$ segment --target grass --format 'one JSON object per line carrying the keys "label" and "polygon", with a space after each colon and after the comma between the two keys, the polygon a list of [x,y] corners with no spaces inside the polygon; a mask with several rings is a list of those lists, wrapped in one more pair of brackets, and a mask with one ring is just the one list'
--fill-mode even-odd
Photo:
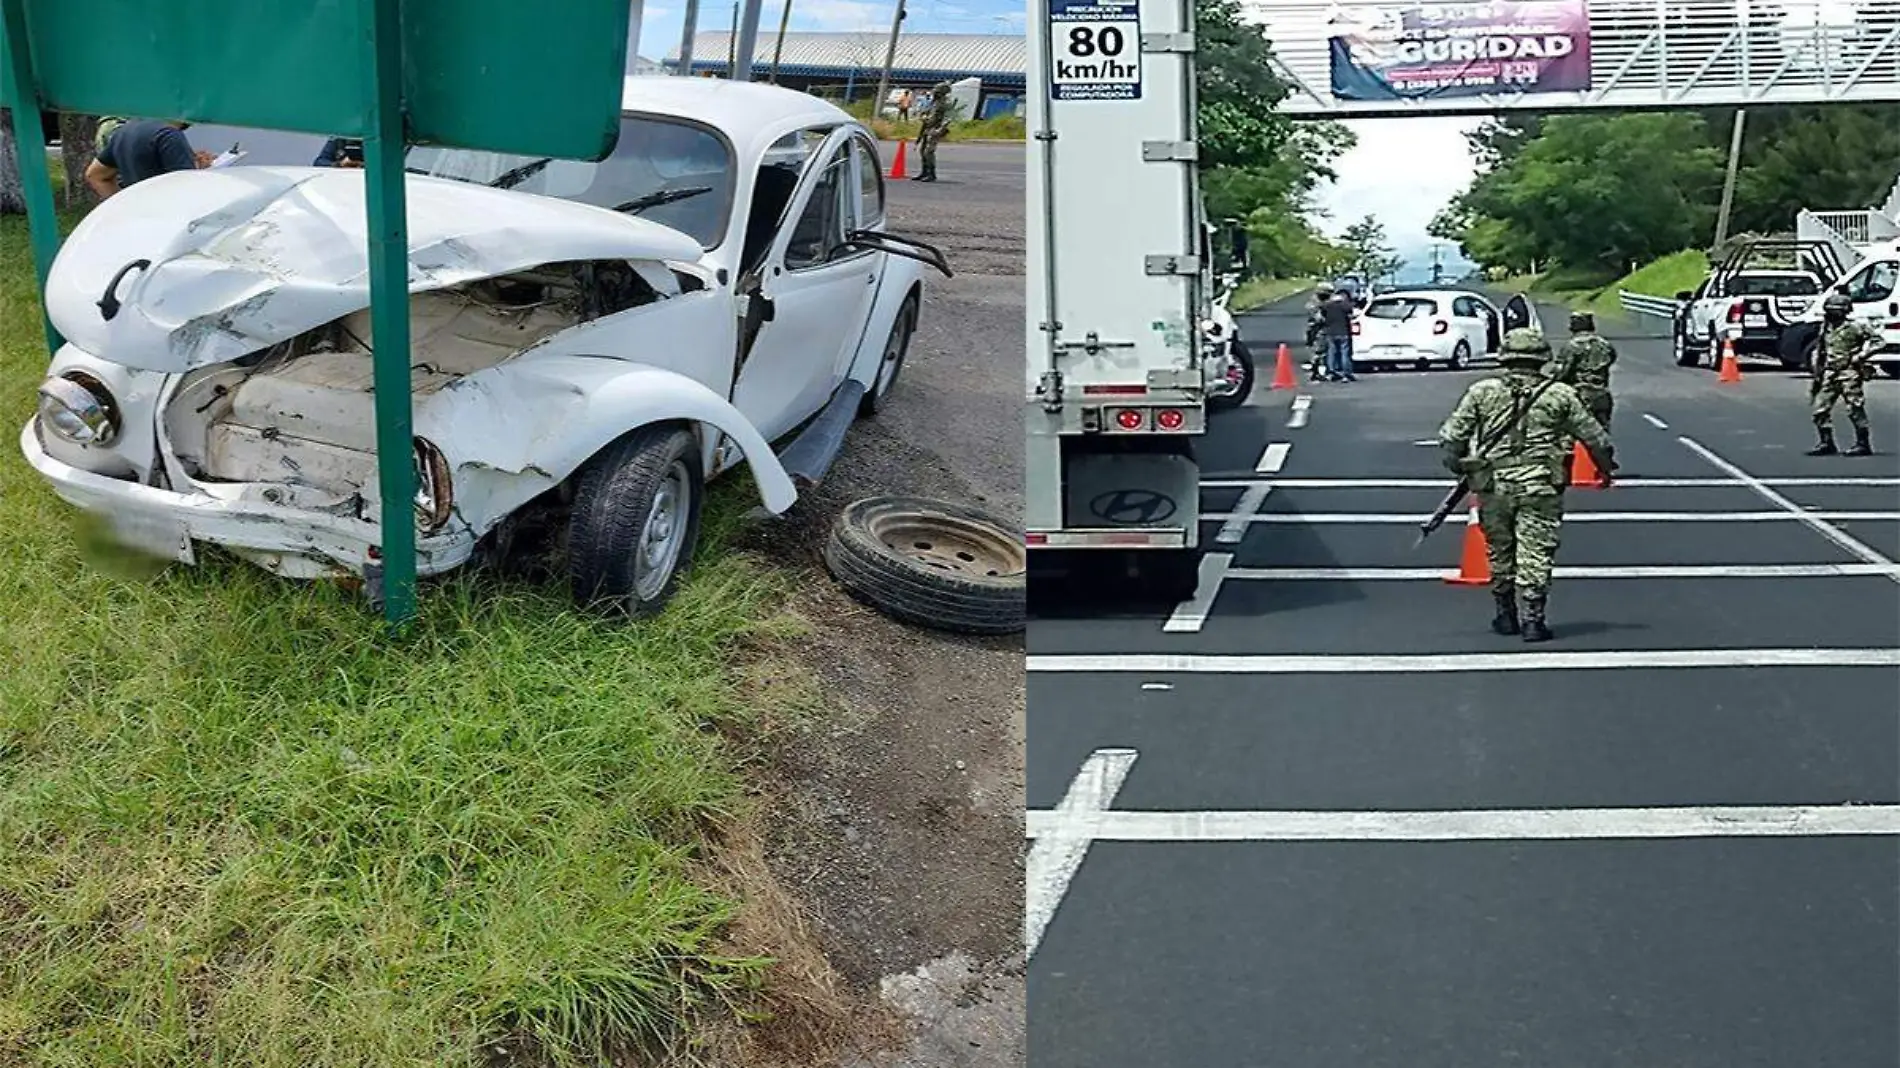
{"label": "grass", "polygon": [[[988,140],[1021,141],[1025,139],[1026,121],[1018,115],[993,118],[953,122],[946,138],[949,142]],[[881,140],[915,140],[921,127],[917,119],[901,122],[881,116],[872,117],[873,103],[867,99],[841,106],[860,121],[864,122]]]}
{"label": "grass", "polygon": [[1235,312],[1244,311],[1291,296],[1310,288],[1313,284],[1312,279],[1295,279],[1254,277],[1248,279],[1238,287],[1230,300],[1230,309]]}
{"label": "grass", "polygon": [[1662,297],[1673,297],[1676,292],[1694,289],[1707,274],[1709,263],[1705,252],[1686,249],[1647,264],[1620,278],[1606,281],[1601,272],[1578,272],[1559,268],[1543,274],[1511,277],[1496,284],[1510,292],[1529,292],[1599,314],[1618,313],[1617,293],[1622,290]]}
{"label": "grass", "polygon": [[[650,1052],[677,1044],[703,1014],[725,1014],[761,983],[770,962],[725,948],[721,932],[740,904],[709,889],[718,828],[746,808],[744,738],[809,711],[797,685],[760,685],[775,676],[755,652],[793,634],[783,581],[731,551],[743,493],[716,493],[700,563],[667,614],[646,624],[612,625],[570,610],[561,589],[464,579],[426,586],[418,625],[392,639],[355,597],[331,585],[295,584],[231,561],[130,579],[89,565],[75,519],[9,447],[0,462],[0,590],[0,1030],[0,1063],[45,1066],[478,1066],[494,1041],[535,1052],[525,1063],[597,1063],[604,1047]],[[0,218],[0,380],[0,423],[10,435],[29,416],[45,358],[22,218]]]}

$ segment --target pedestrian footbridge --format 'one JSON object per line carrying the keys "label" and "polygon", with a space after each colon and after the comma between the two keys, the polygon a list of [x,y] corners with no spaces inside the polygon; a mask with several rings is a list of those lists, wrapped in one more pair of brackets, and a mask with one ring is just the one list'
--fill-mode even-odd
{"label": "pedestrian footbridge", "polygon": [[1485,114],[1516,110],[1548,112],[1592,108],[1647,110],[1666,108],[1841,102],[1900,102],[1900,0],[1522,0],[1518,2],[1435,4],[1389,0],[1243,0],[1242,19],[1263,26],[1292,90],[1282,109],[1291,114],[1319,117]]}

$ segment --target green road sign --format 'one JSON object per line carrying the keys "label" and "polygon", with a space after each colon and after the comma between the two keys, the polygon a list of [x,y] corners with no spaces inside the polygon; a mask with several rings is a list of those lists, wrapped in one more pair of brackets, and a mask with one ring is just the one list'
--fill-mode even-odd
{"label": "green road sign", "polygon": [[[558,18],[536,0],[46,0],[0,0],[0,102],[13,110],[28,203],[29,229],[42,290],[59,242],[50,185],[36,136],[42,110],[177,119],[362,138],[365,150],[379,478],[382,501],[381,571],[385,612],[393,623],[409,619],[415,610],[416,546],[408,502],[416,496],[412,451],[404,152],[411,143],[594,161],[612,153],[618,133],[631,0],[561,0]],[[61,343],[48,322],[49,346]]]}

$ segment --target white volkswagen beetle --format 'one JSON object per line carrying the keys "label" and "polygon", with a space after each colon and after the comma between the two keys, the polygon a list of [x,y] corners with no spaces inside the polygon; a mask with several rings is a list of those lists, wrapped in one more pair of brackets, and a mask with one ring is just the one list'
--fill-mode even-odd
{"label": "white volkswagen beetle", "polygon": [[[602,163],[538,160],[465,150],[414,147],[407,153],[414,431],[411,452],[421,490],[400,508],[418,527],[418,571],[441,574],[477,556],[509,557],[541,534],[560,547],[575,598],[639,615],[659,610],[692,558],[706,479],[745,463],[767,511],[782,514],[830,465],[854,416],[877,413],[891,393],[918,318],[925,265],[950,273],[937,250],[883,233],[884,189],[873,135],[838,108],[801,92],[704,79],[649,77],[627,80],[619,145]],[[189,564],[199,543],[217,545],[288,577],[376,576],[379,533],[363,171],[309,167],[235,167],[154,177],[108,200],[77,226],[51,269],[46,308],[67,342],[55,356],[20,446],[63,499],[106,520],[122,542]]]}

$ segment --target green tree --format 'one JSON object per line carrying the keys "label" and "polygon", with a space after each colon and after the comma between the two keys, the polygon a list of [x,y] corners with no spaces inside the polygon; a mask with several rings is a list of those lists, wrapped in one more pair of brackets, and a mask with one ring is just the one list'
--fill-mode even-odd
{"label": "green tree", "polygon": [[1393,252],[1383,225],[1374,217],[1369,215],[1347,227],[1337,242],[1348,253],[1347,267],[1369,282],[1395,273],[1404,263]]}

